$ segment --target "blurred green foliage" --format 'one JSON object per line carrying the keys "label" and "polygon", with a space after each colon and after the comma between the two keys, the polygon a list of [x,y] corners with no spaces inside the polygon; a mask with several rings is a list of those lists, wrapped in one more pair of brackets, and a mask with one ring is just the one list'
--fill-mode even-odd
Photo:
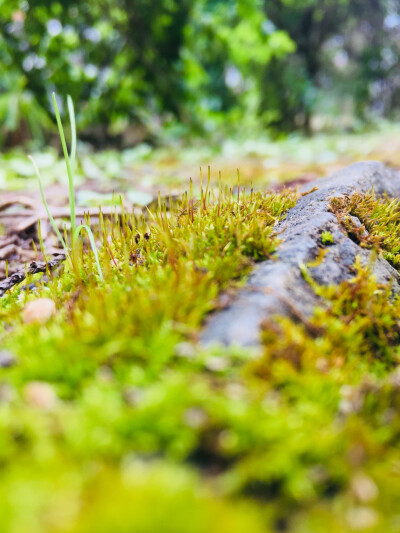
{"label": "blurred green foliage", "polygon": [[341,125],[354,127],[353,116],[366,119],[372,111],[381,115],[390,115],[398,103],[400,93],[398,59],[400,44],[397,37],[400,20],[397,3],[391,0],[90,0],[83,2],[65,0],[42,2],[35,0],[0,0],[0,100],[1,142],[10,147],[32,137],[42,140],[42,133],[51,133],[54,119],[51,115],[49,96],[54,89],[60,94],[72,94],[78,113],[78,124],[84,138],[99,146],[113,142],[120,146],[132,145],[142,140],[156,138],[163,132],[172,135],[221,131],[248,131],[268,127],[278,132],[316,126],[337,125],[338,115],[342,116]]}

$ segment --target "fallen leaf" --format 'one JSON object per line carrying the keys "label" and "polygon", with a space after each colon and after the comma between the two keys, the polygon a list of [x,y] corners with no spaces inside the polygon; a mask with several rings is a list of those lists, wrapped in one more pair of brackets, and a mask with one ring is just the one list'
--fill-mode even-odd
{"label": "fallen leaf", "polygon": [[6,259],[17,252],[18,250],[17,246],[14,244],[10,244],[0,248],[0,260],[4,260]]}

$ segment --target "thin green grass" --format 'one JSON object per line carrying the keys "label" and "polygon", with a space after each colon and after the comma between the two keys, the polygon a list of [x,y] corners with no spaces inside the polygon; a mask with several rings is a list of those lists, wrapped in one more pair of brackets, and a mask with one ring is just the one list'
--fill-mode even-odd
{"label": "thin green grass", "polygon": [[83,224],[77,227],[76,222],[75,196],[74,181],[74,173],[76,162],[76,152],[77,140],[75,116],[73,102],[69,95],[67,99],[69,116],[71,127],[71,157],[69,156],[64,132],[55,93],[53,93],[52,97],[57,124],[65,161],[67,171],[69,190],[70,223],[71,227],[70,242],[70,247],[67,238],[63,238],[51,213],[46,200],[39,168],[32,156],[28,156],[34,167],[38,181],[41,197],[51,225],[75,268],[77,270],[76,266],[79,244],[79,237],[84,229],[88,237],[90,246],[94,255],[98,274],[100,281],[104,281],[97,248],[94,236],[90,226]]}
{"label": "thin green grass", "polygon": [[69,249],[59,230],[55,221],[50,211],[45,195],[41,177],[39,169],[35,160],[30,154],[28,157],[32,163],[38,180],[39,188],[42,200],[44,206],[49,219],[51,225],[53,229],[60,241],[67,255],[69,255]]}
{"label": "thin green grass", "polygon": [[[76,225],[75,206],[75,195],[73,173],[67,147],[63,128],[55,93],[53,91],[52,95],[53,105],[56,117],[57,125],[61,142],[67,171],[69,188],[69,196],[70,218],[72,234],[74,233]],[[75,139],[73,143],[74,149],[76,145],[76,132],[74,131],[75,123],[74,118],[71,122],[72,139]],[[73,108],[69,104],[69,109],[73,117]],[[75,152],[74,157],[75,159]]]}
{"label": "thin green grass", "polygon": [[71,160],[71,167],[73,173],[75,171],[76,157],[76,149],[77,143],[76,126],[75,115],[73,101],[69,94],[67,97],[67,102],[68,108],[71,127],[71,150],[70,154]]}

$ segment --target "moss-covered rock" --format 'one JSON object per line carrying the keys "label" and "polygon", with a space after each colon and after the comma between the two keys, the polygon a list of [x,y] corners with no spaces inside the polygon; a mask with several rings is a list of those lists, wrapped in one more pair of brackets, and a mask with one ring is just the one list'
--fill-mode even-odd
{"label": "moss-covered rock", "polygon": [[[320,283],[315,274],[323,266],[333,248],[348,240],[371,257],[396,253],[396,225],[385,235],[385,229],[395,211],[392,201],[360,192],[357,201],[347,195],[336,212],[326,211],[332,224],[339,224],[332,244],[322,243],[320,230],[312,237],[316,247],[299,272],[301,283],[320,305],[310,313],[263,320],[260,352],[238,347],[205,347],[196,341],[206,314],[228,304],[257,260],[268,259],[274,269],[277,263],[272,258],[283,236],[275,230],[298,199],[294,193],[270,194],[207,192],[197,202],[188,195],[170,213],[162,206],[143,221],[126,216],[103,224],[98,237],[104,284],[96,277],[93,257],[85,252],[77,273],[68,262],[62,274],[34,292],[15,287],[0,299],[1,341],[9,362],[0,369],[0,529],[20,533],[207,532],[309,532],[398,531],[400,384],[398,365],[400,354],[400,300],[395,291],[356,256],[340,283]],[[52,298],[57,310],[47,323],[24,324],[22,311],[26,303],[42,297]],[[349,238],[341,220],[347,216],[357,216],[369,235],[364,247]],[[378,213],[379,224],[374,224],[373,213]],[[251,287],[261,297],[258,286]]]}

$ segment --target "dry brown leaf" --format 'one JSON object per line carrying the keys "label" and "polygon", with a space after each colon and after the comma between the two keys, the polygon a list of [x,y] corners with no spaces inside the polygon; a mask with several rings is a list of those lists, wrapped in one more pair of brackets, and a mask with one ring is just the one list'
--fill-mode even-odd
{"label": "dry brown leaf", "polygon": [[12,255],[17,253],[18,251],[18,247],[14,244],[9,244],[5,246],[4,245],[1,249],[0,247],[0,260],[4,260],[8,258]]}

